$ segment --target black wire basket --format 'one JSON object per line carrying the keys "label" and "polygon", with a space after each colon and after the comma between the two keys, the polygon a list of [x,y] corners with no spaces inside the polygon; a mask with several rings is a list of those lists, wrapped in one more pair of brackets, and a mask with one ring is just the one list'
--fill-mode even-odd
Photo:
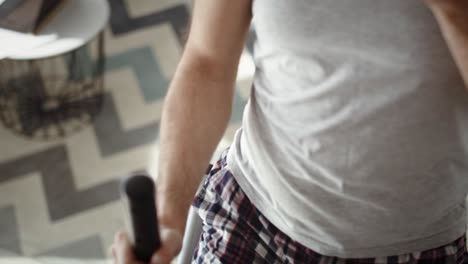
{"label": "black wire basket", "polygon": [[63,55],[37,60],[14,60],[8,59],[0,60],[0,120],[4,126],[13,131],[28,138],[42,140],[62,138],[88,125],[99,113],[102,107],[104,94],[104,81],[103,74],[105,65],[104,44],[104,37],[102,32],[95,40],[78,49]]}

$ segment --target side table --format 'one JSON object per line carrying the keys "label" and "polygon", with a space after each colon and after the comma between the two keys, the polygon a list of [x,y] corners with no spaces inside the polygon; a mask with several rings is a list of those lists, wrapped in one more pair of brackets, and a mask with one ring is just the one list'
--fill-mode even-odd
{"label": "side table", "polygon": [[58,37],[53,41],[33,49],[14,54],[6,59],[0,60],[0,120],[4,126],[13,131],[26,137],[34,139],[51,139],[60,138],[80,129],[92,121],[102,107],[104,89],[103,76],[105,60],[103,31],[109,18],[109,7],[106,0],[68,0],[63,8],[43,30],[40,34],[45,35],[54,34]]}

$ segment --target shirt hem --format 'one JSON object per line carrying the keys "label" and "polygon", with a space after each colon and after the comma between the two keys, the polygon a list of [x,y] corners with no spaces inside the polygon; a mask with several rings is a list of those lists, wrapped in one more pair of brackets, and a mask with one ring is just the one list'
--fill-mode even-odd
{"label": "shirt hem", "polygon": [[260,196],[255,194],[252,185],[244,175],[238,166],[235,155],[234,157],[235,145],[229,149],[227,160],[227,167],[232,173],[242,190],[258,210],[274,225],[280,230],[295,240],[314,251],[323,255],[344,258],[368,258],[392,256],[428,250],[449,244],[462,236],[466,233],[466,223],[465,219],[461,219],[442,232],[418,239],[382,247],[342,249],[336,248],[311,238],[302,236],[295,233],[279,221],[280,217],[277,216],[275,212],[268,207]]}

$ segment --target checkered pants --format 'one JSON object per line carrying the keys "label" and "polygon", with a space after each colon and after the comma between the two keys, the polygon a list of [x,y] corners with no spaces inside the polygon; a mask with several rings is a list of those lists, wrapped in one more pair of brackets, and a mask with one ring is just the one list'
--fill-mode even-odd
{"label": "checkered pants", "polygon": [[217,163],[212,169],[203,186],[195,198],[193,204],[198,210],[203,222],[203,231],[193,257],[193,263],[233,263],[237,264],[252,263],[266,263],[270,264],[283,263],[354,264],[363,264],[386,263],[390,264],[415,263],[441,263],[459,264],[463,263],[465,255],[465,235],[445,246],[421,252],[417,252],[396,256],[377,258],[345,259],[321,255],[293,240],[279,230],[268,221],[249,200],[243,192],[231,173],[226,167],[226,158],[227,152],[225,152]]}

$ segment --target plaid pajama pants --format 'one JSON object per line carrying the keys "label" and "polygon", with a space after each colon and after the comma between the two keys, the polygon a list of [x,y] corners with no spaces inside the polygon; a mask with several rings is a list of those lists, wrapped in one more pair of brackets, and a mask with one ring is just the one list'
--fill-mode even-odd
{"label": "plaid pajama pants", "polygon": [[466,247],[466,240],[463,236],[447,245],[426,251],[379,258],[346,259],[321,255],[293,240],[279,230],[264,217],[245,195],[231,173],[226,167],[227,150],[211,171],[193,202],[203,220],[203,230],[198,245],[195,250],[192,263],[223,263],[227,264],[260,263],[276,264],[281,263],[352,264],[370,264],[379,263],[386,264],[421,263],[435,263],[460,264],[464,262]]}

